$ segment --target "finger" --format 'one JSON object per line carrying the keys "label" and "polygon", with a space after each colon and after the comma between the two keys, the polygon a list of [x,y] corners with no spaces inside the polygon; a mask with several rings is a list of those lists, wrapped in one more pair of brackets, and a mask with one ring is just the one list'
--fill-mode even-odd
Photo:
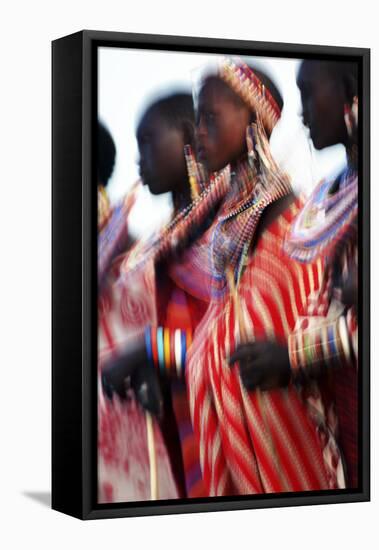
{"label": "finger", "polygon": [[240,374],[246,388],[251,390],[261,386],[265,383],[267,379],[272,378],[272,371],[268,368],[266,363],[262,357],[249,362],[240,362]]}
{"label": "finger", "polygon": [[263,391],[268,391],[279,388],[280,386],[280,379],[277,377],[269,377],[271,378],[262,379],[259,385],[259,388]]}
{"label": "finger", "polygon": [[265,372],[265,364],[261,358],[253,358],[249,357],[239,361],[239,369],[241,374],[244,375],[254,374],[256,376],[260,375]]}
{"label": "finger", "polygon": [[261,372],[254,369],[245,369],[241,370],[240,368],[240,374],[241,380],[245,388],[249,390],[253,390],[254,389],[260,384],[261,380]]}
{"label": "finger", "polygon": [[258,376],[252,375],[254,376],[242,376],[241,374],[241,381],[243,385],[248,391],[252,391],[256,389],[259,385],[260,380]]}
{"label": "finger", "polygon": [[280,375],[272,364],[270,366],[263,358],[256,360],[251,370],[255,373],[254,386],[262,390],[263,391],[267,391],[278,388],[280,385]]}
{"label": "finger", "polygon": [[238,346],[229,359],[229,364],[235,363],[235,362],[248,359],[254,359],[260,355],[262,350],[262,346],[257,343],[248,343],[250,344],[245,344]]}

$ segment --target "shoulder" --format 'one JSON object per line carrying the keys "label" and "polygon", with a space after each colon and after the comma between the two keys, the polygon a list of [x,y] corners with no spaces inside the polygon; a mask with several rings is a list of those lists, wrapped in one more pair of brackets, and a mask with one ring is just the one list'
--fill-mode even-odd
{"label": "shoulder", "polygon": [[261,218],[259,229],[259,238],[268,233],[279,239],[285,236],[291,225],[303,207],[304,203],[301,197],[297,197],[292,193],[269,205]]}

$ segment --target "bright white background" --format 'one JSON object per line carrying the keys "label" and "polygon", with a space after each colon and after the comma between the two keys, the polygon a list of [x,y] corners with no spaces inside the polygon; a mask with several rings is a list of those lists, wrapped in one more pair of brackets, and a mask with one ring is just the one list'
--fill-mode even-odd
{"label": "bright white background", "polygon": [[[181,91],[194,92],[195,98],[202,77],[218,67],[221,56],[171,52],[147,52],[143,50],[130,50],[119,48],[101,47],[99,51],[98,90],[98,111],[100,119],[106,126],[113,137],[116,148],[115,167],[107,187],[111,202],[119,200],[138,178],[138,152],[135,131],[142,114],[151,102],[170,93]],[[252,58],[246,57],[245,61],[254,67],[264,69],[274,80],[282,93],[284,104],[282,115],[271,136],[271,145],[274,156],[282,168],[289,173],[296,193],[308,194],[322,177],[330,177],[332,173],[338,173],[345,162],[345,150],[339,145],[319,151],[314,149],[302,124],[300,94],[296,84],[296,77],[301,61],[296,59],[265,58]],[[168,221],[172,209],[171,194],[152,196],[146,187],[140,187],[136,202],[128,219],[129,230],[134,237],[145,237]]]}
{"label": "bright white background", "polygon": [[50,510],[41,500],[46,501],[50,483],[50,307],[50,244],[50,151],[51,145],[50,40],[83,28],[151,33],[174,34],[372,47],[373,148],[372,173],[373,244],[372,281],[377,281],[379,276],[376,249],[378,194],[378,69],[378,33],[374,2],[365,0],[359,2],[320,0],[316,3],[300,1],[259,2],[234,0],[228,3],[161,1],[157,2],[87,1],[42,2],[36,0],[2,4],[0,112],[2,202],[0,220],[1,249],[0,292],[1,324],[1,387],[0,410],[1,433],[0,470],[0,546],[6,549],[32,548],[66,550],[70,548],[109,549],[120,548],[200,550],[212,548],[234,550],[253,549],[378,549],[378,421],[377,330],[378,291],[373,284],[372,438],[373,442],[372,480],[372,503],[147,518],[112,520],[83,523]]}

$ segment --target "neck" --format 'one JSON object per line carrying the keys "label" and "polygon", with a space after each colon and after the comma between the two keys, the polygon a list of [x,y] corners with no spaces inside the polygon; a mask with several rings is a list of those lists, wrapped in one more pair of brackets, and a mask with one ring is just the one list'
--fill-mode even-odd
{"label": "neck", "polygon": [[252,181],[258,173],[257,164],[256,162],[252,163],[248,156],[245,154],[236,161],[230,164],[231,174],[235,174],[237,176],[235,179],[242,182]]}
{"label": "neck", "polygon": [[191,200],[191,193],[189,184],[187,179],[186,181],[175,187],[175,192],[174,190],[172,194],[175,213],[181,210],[190,204]]}
{"label": "neck", "polygon": [[358,167],[358,145],[355,143],[351,143],[346,146],[346,149],[347,161],[348,167],[352,170],[357,171]]}
{"label": "neck", "polygon": [[237,173],[241,168],[246,167],[247,164],[248,166],[248,155],[244,152],[240,157],[234,160],[230,163],[231,171],[231,172],[235,172]]}
{"label": "neck", "polygon": [[247,155],[245,155],[230,165],[231,175],[231,187],[230,200],[234,203],[235,201],[243,203],[253,197],[253,194],[257,181],[258,172],[255,165],[252,166]]}

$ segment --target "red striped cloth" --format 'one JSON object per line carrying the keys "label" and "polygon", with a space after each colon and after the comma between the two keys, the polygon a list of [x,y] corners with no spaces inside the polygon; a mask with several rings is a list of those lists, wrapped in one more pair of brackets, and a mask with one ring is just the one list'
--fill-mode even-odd
{"label": "red striped cloth", "polygon": [[[226,361],[240,339],[232,297],[228,295],[222,300],[213,302],[196,330],[187,361],[186,369],[192,419],[199,445],[201,469],[208,496],[325,489],[334,488],[338,485],[337,478],[326,466],[322,439],[314,419],[309,413],[307,403],[295,387],[259,393],[246,391],[241,384],[237,368],[231,369]],[[305,305],[307,296],[320,285],[321,274],[317,264],[303,265],[289,259],[282,250],[283,238],[300,206],[298,200],[263,232],[243,274],[238,291],[245,324],[251,340],[272,338],[285,343]]]}
{"label": "red striped cloth", "polygon": [[[186,496],[190,498],[206,496],[206,493],[202,478],[199,459],[199,449],[197,440],[194,436],[191,420],[186,387],[184,381],[178,381],[173,384],[172,399],[173,408],[177,424],[181,447],[186,489]],[[162,316],[164,325],[169,328],[176,329],[190,330],[192,332],[205,312],[207,305],[205,302],[196,299],[187,294],[180,288],[173,286],[169,302]]]}
{"label": "red striped cloth", "polygon": [[[358,336],[358,330],[355,305],[346,312],[344,305],[333,296],[341,294],[341,289],[333,286],[332,270],[329,268],[324,271],[324,283],[318,292],[309,297],[306,309],[306,315],[301,321],[294,334],[297,342],[302,342],[304,347],[305,337],[308,331],[313,339],[317,336],[322,344],[315,359],[305,353],[299,352],[297,356],[300,360],[300,365],[293,365],[297,374],[299,370],[307,377],[317,376],[319,380],[320,397],[326,414],[329,418],[336,417],[328,423],[334,425],[333,430],[343,457],[346,486],[353,489],[358,486],[358,356],[357,342]],[[339,244],[338,254],[333,255],[334,263],[333,267],[336,272],[348,274],[357,269],[356,261],[357,255],[353,242],[349,240]],[[329,325],[339,323],[342,316],[347,329],[345,347],[336,354],[330,345],[328,332],[324,329]]]}

